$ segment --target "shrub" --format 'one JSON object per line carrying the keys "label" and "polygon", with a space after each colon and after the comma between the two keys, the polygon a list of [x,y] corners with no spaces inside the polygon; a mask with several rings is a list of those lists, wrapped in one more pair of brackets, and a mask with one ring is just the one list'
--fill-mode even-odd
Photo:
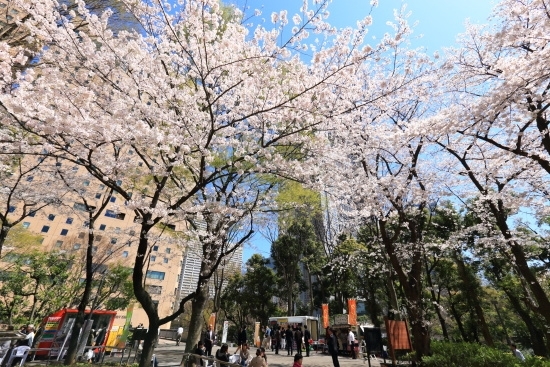
{"label": "shrub", "polygon": [[422,363],[422,367],[515,367],[524,366],[527,364],[520,363],[518,359],[509,352],[504,352],[500,350],[477,344],[471,343],[460,343],[438,342],[432,342],[432,349],[433,355],[423,358]]}

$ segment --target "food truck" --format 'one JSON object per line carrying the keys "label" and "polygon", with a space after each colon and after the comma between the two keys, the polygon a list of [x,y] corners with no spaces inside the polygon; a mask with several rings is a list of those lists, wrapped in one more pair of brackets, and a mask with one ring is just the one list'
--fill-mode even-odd
{"label": "food truck", "polygon": [[[42,358],[58,356],[60,350],[66,351],[68,347],[68,341],[71,337],[72,327],[75,321],[77,313],[77,309],[62,309],[44,318],[40,326],[35,345],[35,348],[42,349],[36,352],[37,358]],[[97,330],[102,327],[106,327],[106,336],[103,346],[116,346],[124,328],[126,317],[117,316],[117,311],[101,310],[94,310],[90,318],[90,310],[85,310],[85,323],[81,334],[85,337],[86,343],[81,341],[79,351],[83,352],[84,347],[89,344],[89,337],[91,330]],[[109,348],[105,351],[109,352]]]}
{"label": "food truck", "polygon": [[269,317],[269,325],[272,329],[274,325],[278,325],[286,329],[289,324],[292,328],[300,326],[302,327],[302,333],[306,324],[311,334],[311,338],[315,344],[319,337],[319,321],[318,317],[306,316],[287,316],[285,317]]}

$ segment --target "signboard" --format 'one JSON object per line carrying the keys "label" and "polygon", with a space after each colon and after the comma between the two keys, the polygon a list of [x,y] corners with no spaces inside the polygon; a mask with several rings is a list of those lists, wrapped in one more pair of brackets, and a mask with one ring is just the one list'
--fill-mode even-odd
{"label": "signboard", "polygon": [[255,322],[254,337],[254,342],[255,346],[259,348],[261,346],[260,335],[260,322]]}
{"label": "signboard", "polygon": [[222,344],[225,344],[227,342],[227,338],[228,332],[229,323],[228,321],[224,321],[223,324],[222,342]]}
{"label": "signboard", "polygon": [[62,318],[63,317],[48,317],[48,318],[44,327],[44,331],[42,337],[41,336],[41,341],[53,341],[59,327],[59,324]]}
{"label": "signboard", "polygon": [[395,350],[412,350],[412,347],[408,327],[406,321],[389,320],[388,318],[385,318],[386,331],[387,333],[391,356],[393,362],[395,365]]}
{"label": "signboard", "polygon": [[382,334],[380,328],[365,328],[363,331],[363,337],[365,342],[366,348],[369,353],[376,352],[382,352]]}
{"label": "signboard", "polygon": [[338,325],[349,324],[348,314],[341,314],[339,315],[335,315],[334,318],[334,324]]}
{"label": "signboard", "polygon": [[348,308],[348,315],[349,315],[348,319],[348,323],[353,326],[357,326],[357,311],[356,300],[354,299],[349,299],[347,300]]}
{"label": "signboard", "polygon": [[329,313],[328,304],[322,304],[322,320],[323,328],[325,328],[329,327]]}

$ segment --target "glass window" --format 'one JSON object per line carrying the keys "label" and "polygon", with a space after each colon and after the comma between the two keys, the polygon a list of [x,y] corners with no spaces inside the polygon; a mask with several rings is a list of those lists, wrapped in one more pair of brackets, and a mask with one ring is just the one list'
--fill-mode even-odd
{"label": "glass window", "polygon": [[119,227],[115,227],[115,228],[114,232],[118,234],[121,232],[121,228]]}
{"label": "glass window", "polygon": [[106,225],[105,224],[101,224],[99,227],[99,230],[105,230],[106,229]]}
{"label": "glass window", "polygon": [[168,263],[169,262],[168,258],[164,258],[163,261],[164,263]]}
{"label": "glass window", "polygon": [[171,253],[171,248],[166,248],[166,253],[169,254]]}
{"label": "glass window", "polygon": [[66,220],[66,224],[71,224],[73,223],[73,219],[72,217],[68,217]]}
{"label": "glass window", "polygon": [[99,189],[103,190],[105,187],[105,185],[104,184],[100,184],[99,187]]}
{"label": "glass window", "polygon": [[154,247],[153,245],[153,251],[158,251],[158,249],[159,247],[155,245]]}
{"label": "glass window", "polygon": [[116,203],[116,197],[112,196],[110,198],[110,202],[114,203],[115,201]]}
{"label": "glass window", "polygon": [[83,223],[83,227],[88,228],[89,226],[89,221],[84,221]]}
{"label": "glass window", "polygon": [[86,205],[82,203],[74,203],[73,208],[77,210],[86,211]]}
{"label": "glass window", "polygon": [[62,229],[60,235],[65,236],[68,234],[68,229]]}
{"label": "glass window", "polygon": [[110,243],[112,244],[116,244],[117,242],[117,238],[111,238]]}
{"label": "glass window", "polygon": [[81,239],[85,237],[85,233],[84,232],[80,232],[78,236],[79,239]]}
{"label": "glass window", "polygon": [[55,219],[55,215],[53,214],[49,214],[48,216],[48,220],[53,221]]}
{"label": "glass window", "polygon": [[34,217],[36,214],[36,212],[34,211],[30,211],[32,212],[29,212],[28,216],[30,217]]}
{"label": "glass window", "polygon": [[117,217],[116,213],[112,210],[106,210],[105,215],[105,216],[113,218],[116,218]]}
{"label": "glass window", "polygon": [[150,257],[150,261],[153,262],[157,261],[156,260],[156,256],[152,255]]}
{"label": "glass window", "polygon": [[32,182],[34,178],[34,176],[28,176],[26,180],[28,182]]}
{"label": "glass window", "polygon": [[101,193],[96,193],[95,196],[96,199],[100,199],[102,195]]}
{"label": "glass window", "polygon": [[135,234],[135,230],[130,230],[129,233],[130,236],[134,236]]}
{"label": "glass window", "polygon": [[22,227],[25,229],[29,228],[30,224],[30,222],[23,222]]}
{"label": "glass window", "polygon": [[83,183],[84,186],[89,186],[90,185],[90,181],[88,180],[84,180]]}
{"label": "glass window", "polygon": [[116,183],[117,186],[119,186],[123,183],[122,182],[121,180],[117,180]]}
{"label": "glass window", "polygon": [[58,167],[62,166],[62,163],[60,162],[56,162],[56,164],[54,164]]}
{"label": "glass window", "polygon": [[59,240],[57,242],[56,240],[55,247],[56,247],[58,248],[62,246],[63,242],[64,241]]}
{"label": "glass window", "polygon": [[128,251],[124,251],[123,250],[122,255],[123,258],[127,258],[129,254]]}
{"label": "glass window", "polygon": [[78,171],[79,167],[77,166],[73,166],[72,169],[74,171]]}
{"label": "glass window", "polygon": [[16,209],[16,207],[14,206],[9,206],[9,211],[8,209],[9,213],[13,213]]}
{"label": "glass window", "polygon": [[82,244],[77,243],[73,245],[73,249],[76,250],[80,249],[81,245]]}
{"label": "glass window", "polygon": [[147,271],[146,276],[147,278],[160,280],[164,280],[165,276],[165,274],[164,272],[156,271]]}
{"label": "glass window", "polygon": [[43,233],[47,233],[49,231],[50,227],[48,226],[43,226],[41,232]]}

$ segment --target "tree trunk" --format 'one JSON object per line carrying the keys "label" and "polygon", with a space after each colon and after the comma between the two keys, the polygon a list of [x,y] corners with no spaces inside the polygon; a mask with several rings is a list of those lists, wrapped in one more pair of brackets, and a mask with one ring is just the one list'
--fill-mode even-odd
{"label": "tree trunk", "polygon": [[36,310],[37,303],[38,301],[37,296],[39,285],[39,279],[35,279],[36,282],[33,294],[33,301],[30,315],[29,319],[32,323],[34,320],[34,318]]}
{"label": "tree trunk", "polygon": [[426,262],[426,272],[427,282],[429,286],[433,305],[442,329],[443,336],[446,341],[448,341],[449,337],[445,319],[442,314],[439,302],[435,292],[433,282],[431,278],[431,275]]}
{"label": "tree trunk", "polygon": [[203,285],[199,285],[197,289],[196,295],[192,301],[191,312],[191,316],[188,328],[188,333],[187,337],[186,342],[185,352],[192,353],[201,337],[202,332],[203,320],[203,314],[205,305],[208,298],[208,288],[207,284]]}
{"label": "tree trunk", "polygon": [[[86,254],[85,283],[85,287],[78,306],[77,309],[78,310],[71,333],[72,336],[69,341],[69,344],[64,364],[67,365],[75,364],[77,355],[80,338],[77,336],[86,337],[80,334],[85,320],[85,311],[91,295],[93,275],[93,249],[94,235],[93,230],[88,232],[88,244]],[[93,228],[93,222],[90,220],[90,227]],[[92,305],[93,308],[96,305]]]}
{"label": "tree trunk", "polygon": [[11,229],[11,227],[7,220],[5,220],[0,223],[1,227],[0,228],[0,260],[1,258],[3,246],[4,244],[10,229]]}
{"label": "tree trunk", "polygon": [[454,303],[450,300],[449,304],[450,306],[449,307],[454,318],[460,333],[464,342],[470,342],[469,337],[465,330],[464,325],[463,325],[461,316],[457,310]]}

